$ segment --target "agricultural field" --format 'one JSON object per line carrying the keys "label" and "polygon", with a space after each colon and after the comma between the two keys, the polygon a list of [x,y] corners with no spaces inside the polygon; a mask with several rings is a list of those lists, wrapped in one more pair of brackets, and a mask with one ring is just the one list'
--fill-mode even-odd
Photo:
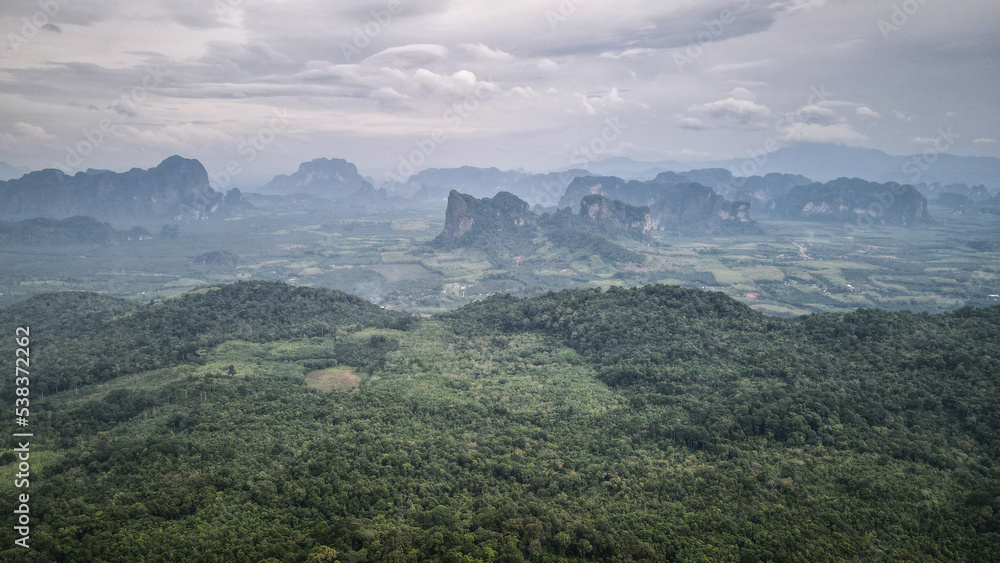
{"label": "agricultural field", "polygon": [[[761,220],[761,233],[749,236],[681,238],[656,233],[648,242],[621,242],[622,246],[645,257],[643,263],[615,265],[581,251],[543,245],[535,255],[514,257],[509,263],[493,263],[487,253],[477,248],[440,249],[431,244],[443,226],[444,210],[439,201],[424,207],[346,218],[328,210],[288,212],[277,208],[227,220],[184,223],[177,239],[162,238],[112,246],[86,247],[0,248],[0,307],[37,294],[57,290],[89,291],[141,301],[163,300],[206,285],[253,279],[343,290],[386,307],[423,315],[445,312],[497,292],[528,296],[555,290],[589,287],[630,286],[662,283],[721,291],[764,313],[781,316],[871,308],[940,312],[963,306],[995,304],[1000,288],[1000,217],[993,215],[959,215],[932,208],[933,223],[913,228],[890,227],[849,230],[833,224]],[[236,256],[235,263],[203,263],[197,257],[224,250]]]}

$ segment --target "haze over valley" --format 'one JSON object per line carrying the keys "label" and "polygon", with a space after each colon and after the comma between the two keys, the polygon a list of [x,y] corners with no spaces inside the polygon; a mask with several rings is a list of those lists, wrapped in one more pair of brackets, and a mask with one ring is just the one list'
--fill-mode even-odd
{"label": "haze over valley", "polygon": [[0,10],[0,332],[0,405],[10,437],[0,456],[0,561],[522,562],[737,561],[996,561],[1000,535],[1000,145],[1000,4],[991,0],[696,0],[677,2],[363,0],[355,2],[8,0]]}

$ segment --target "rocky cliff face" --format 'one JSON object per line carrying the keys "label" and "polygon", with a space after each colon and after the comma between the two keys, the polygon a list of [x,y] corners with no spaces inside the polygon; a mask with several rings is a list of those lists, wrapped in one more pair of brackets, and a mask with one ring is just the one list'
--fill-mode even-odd
{"label": "rocky cliff face", "polygon": [[686,183],[662,187],[651,199],[650,209],[653,217],[653,227],[661,230],[675,233],[692,234],[738,234],[756,231],[757,227],[750,217],[750,204],[746,202],[733,202],[726,199],[710,188],[696,183]]}
{"label": "rocky cliff face", "polygon": [[775,198],[783,196],[795,187],[807,185],[813,183],[810,179],[799,175],[772,173],[762,176],[736,177],[726,169],[703,169],[684,172],[680,174],[691,181],[711,188],[724,197],[732,201],[745,201],[750,203],[756,212],[767,213],[773,211],[775,207]]}
{"label": "rocky cliff face", "polygon": [[494,239],[517,238],[529,237],[537,233],[537,221],[526,202],[507,192],[500,192],[495,197],[479,199],[453,190],[449,194],[444,231],[435,240],[441,244],[454,244],[486,237]]}
{"label": "rocky cliff face", "polygon": [[630,205],[620,201],[612,200],[600,195],[589,195],[582,199],[580,215],[586,223],[591,223],[600,233],[613,237],[622,236],[630,238],[641,239],[649,236],[653,228],[653,221],[649,208]]}
{"label": "rocky cliff face", "polygon": [[341,200],[359,194],[372,194],[376,191],[371,184],[360,175],[355,165],[342,159],[331,159],[322,158],[301,164],[296,172],[290,175],[278,175],[260,190],[265,193],[284,194],[306,194],[336,200]]}
{"label": "rocky cliff face", "polygon": [[776,200],[776,211],[791,219],[850,223],[859,222],[904,226],[914,225],[928,221],[927,200],[913,186],[894,183],[879,184],[858,179],[841,178],[824,184],[816,183],[792,189],[783,197]]}
{"label": "rocky cliff face", "polygon": [[631,190],[627,188],[641,189],[642,182],[635,181],[627,182],[623,179],[611,176],[587,176],[574,179],[569,185],[559,202],[559,208],[570,207],[574,212],[578,212],[583,198],[590,195],[601,195],[613,199],[621,201],[621,195]]}
{"label": "rocky cliff face", "polygon": [[148,170],[135,169],[122,173],[103,171],[81,172],[71,177],[58,170],[50,169],[30,173],[18,179],[0,183],[0,216],[16,218],[41,216],[55,218],[63,218],[83,215],[103,220],[120,221],[155,219],[179,220],[204,218],[218,212],[224,205],[224,196],[210,187],[207,172],[199,161],[172,156],[156,167]]}
{"label": "rocky cliff face", "polygon": [[568,207],[539,217],[529,209],[528,203],[510,193],[502,192],[491,198],[479,199],[453,190],[449,195],[445,228],[435,241],[435,245],[447,248],[464,247],[484,250],[488,260],[496,267],[505,269],[516,268],[524,258],[532,256],[540,249],[549,245],[568,250],[572,256],[587,257],[598,256],[609,264],[641,263],[644,259],[641,255],[614,242],[609,238],[646,238],[652,228],[650,214],[647,208],[633,206],[599,196],[590,196],[584,200],[581,212],[575,215]]}
{"label": "rocky cliff face", "polygon": [[576,179],[569,187],[560,205],[570,205],[570,198],[577,196],[584,198],[591,195],[599,195],[635,206],[644,206],[649,208],[652,229],[687,234],[736,234],[754,231],[758,228],[749,216],[750,204],[745,202],[733,202],[726,199],[710,188],[690,181],[685,177],[672,172],[664,172],[651,181],[645,182],[632,181],[628,182],[616,177],[589,177]]}
{"label": "rocky cliff face", "polygon": [[773,212],[776,208],[776,200],[784,196],[794,188],[811,184],[811,180],[803,176],[787,174],[770,173],[764,176],[757,176],[734,178],[733,183],[720,192],[735,201],[749,201],[755,211],[766,213]]}

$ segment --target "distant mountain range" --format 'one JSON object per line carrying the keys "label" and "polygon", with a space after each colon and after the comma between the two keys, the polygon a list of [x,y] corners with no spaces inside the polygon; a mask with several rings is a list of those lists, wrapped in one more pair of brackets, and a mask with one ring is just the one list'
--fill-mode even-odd
{"label": "distant mountain range", "polygon": [[620,264],[642,262],[642,256],[610,240],[623,238],[642,239],[647,238],[651,230],[651,220],[648,208],[640,208],[599,196],[587,196],[578,215],[566,208],[554,214],[547,213],[540,216],[531,211],[527,202],[508,192],[501,192],[490,198],[476,198],[453,190],[449,195],[444,230],[432,243],[439,248],[478,248],[484,250],[492,263],[498,267],[518,262],[524,257],[533,255],[548,244],[574,251],[599,256],[608,263]]}
{"label": "distant mountain range", "polygon": [[261,193],[286,195],[303,194],[325,198],[336,201],[363,196],[368,198],[375,197],[386,197],[385,190],[377,190],[365,178],[360,175],[355,165],[343,159],[334,159],[320,158],[299,165],[298,170],[290,175],[279,175],[260,188]]}
{"label": "distant mountain range", "polygon": [[664,172],[648,182],[626,181],[617,177],[581,177],[573,181],[560,201],[560,206],[578,209],[585,196],[600,195],[635,206],[645,206],[651,212],[651,228],[678,234],[738,234],[756,231],[758,226],[749,218],[750,204],[746,202],[733,202],[720,195],[711,188],[692,181],[688,178],[672,172]]}
{"label": "distant mountain range", "polygon": [[819,143],[800,143],[753,158],[695,162],[662,161],[658,162],[641,162],[619,157],[592,163],[586,168],[595,175],[617,176],[629,179],[648,180],[665,171],[682,172],[693,169],[722,168],[741,176],[763,175],[773,173],[802,175],[823,182],[843,177],[855,177],[880,183],[897,182],[906,184],[927,183],[965,183],[971,185],[981,184],[993,188],[1000,187],[1000,159],[989,157],[966,157],[947,154],[936,154],[905,156],[894,156],[878,150]]}
{"label": "distant mountain range", "polygon": [[[637,207],[648,207],[654,230],[695,234],[739,234],[757,229],[749,213],[752,207],[755,216],[775,214],[788,218],[846,220],[849,215],[824,211],[846,207],[854,210],[871,208],[873,203],[863,192],[886,190],[889,183],[904,185],[892,177],[902,177],[919,162],[867,149],[801,144],[763,156],[751,167],[759,173],[744,178],[731,171],[745,172],[744,161],[715,162],[711,168],[687,169],[692,165],[674,162],[644,163],[618,158],[590,164],[591,171],[576,169],[545,174],[472,167],[423,170],[401,183],[391,183],[377,189],[347,160],[321,158],[300,164],[295,173],[275,177],[250,198],[322,198],[328,205],[373,207],[408,205],[406,199],[421,201],[444,200],[454,191],[479,199],[508,193],[541,214],[569,206],[576,211],[585,195],[599,195]],[[53,169],[31,172],[15,180],[0,181],[0,219],[88,216],[103,221],[180,220],[230,214],[253,207],[236,188],[222,195],[211,188],[206,171],[199,161],[173,156],[150,170],[133,169],[123,173],[93,169],[70,176]],[[975,202],[988,202],[994,193],[988,188],[1000,175],[1000,159],[942,156],[921,175],[916,191],[936,200],[944,193],[962,194]],[[911,224],[926,218],[926,201],[919,200],[919,193],[907,193],[888,214],[874,218],[878,223]],[[971,209],[951,195],[943,200],[947,208]],[[799,199],[814,204],[808,211],[795,211]],[[831,183],[821,190],[813,180]],[[864,180],[840,180],[854,175]],[[606,171],[616,171],[619,175],[601,175]]]}
{"label": "distant mountain range", "polygon": [[152,239],[153,235],[144,228],[134,227],[126,231],[114,229],[111,224],[98,221],[89,217],[78,216],[60,220],[45,218],[34,218],[16,222],[0,222],[0,243],[18,246],[85,245],[105,245]]}
{"label": "distant mountain range", "polygon": [[913,186],[894,183],[879,184],[858,179],[841,178],[824,184],[816,183],[793,188],[776,202],[776,211],[783,216],[793,219],[839,222],[853,222],[902,226],[910,226],[928,221],[927,200]]}
{"label": "distant mountain range", "polygon": [[522,171],[502,171],[496,168],[479,168],[466,166],[458,168],[444,169],[427,169],[412,176],[404,183],[387,184],[386,188],[394,195],[426,200],[447,198],[452,189],[478,198],[491,197],[501,192],[508,192],[527,202],[531,206],[554,207],[566,188],[575,178],[590,175],[586,170],[576,169],[556,173],[542,174],[532,174]]}
{"label": "distant mountain range", "polygon": [[559,205],[576,207],[576,202],[588,194],[598,194],[634,205],[647,205],[651,213],[653,229],[679,234],[740,234],[757,230],[756,224],[751,218],[751,209],[756,217],[770,216],[796,220],[910,226],[929,220],[926,197],[912,186],[892,182],[881,184],[858,179],[841,178],[825,183],[814,182],[802,176],[771,173],[763,177],[737,178],[724,169],[706,169],[679,173],[662,171],[655,179],[644,182],[613,177],[585,177],[576,179],[567,190]]}
{"label": "distant mountain range", "polygon": [[227,194],[217,192],[211,188],[206,170],[199,161],[172,155],[156,167],[146,170],[135,168],[123,173],[95,170],[91,170],[70,176],[57,169],[48,169],[29,173],[18,179],[0,182],[0,217],[17,218],[45,217],[58,219],[76,216],[87,216],[100,220],[121,222],[126,221],[200,219],[248,206],[237,189]]}

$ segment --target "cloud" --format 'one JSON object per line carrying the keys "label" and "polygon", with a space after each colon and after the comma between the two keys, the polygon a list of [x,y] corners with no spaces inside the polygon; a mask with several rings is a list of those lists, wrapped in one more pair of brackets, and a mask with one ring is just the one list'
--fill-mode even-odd
{"label": "cloud", "polygon": [[755,93],[748,89],[744,87],[737,87],[729,92],[729,96],[735,98],[742,100],[756,101],[757,97]]}
{"label": "cloud", "polygon": [[477,44],[464,44],[458,45],[464,50],[478,59],[487,61],[500,62],[506,62],[514,60],[513,55],[501,50],[491,48],[481,43]]}
{"label": "cloud", "polygon": [[787,139],[791,141],[810,142],[829,143],[845,145],[865,145],[868,141],[868,137],[854,129],[846,123],[827,125],[811,123],[797,123],[785,128],[784,132]]}
{"label": "cloud", "polygon": [[823,107],[818,105],[810,105],[798,109],[794,114],[794,121],[799,123],[815,125],[831,125],[845,121],[835,112],[827,107]]}
{"label": "cloud", "polygon": [[23,122],[17,122],[14,127],[15,131],[22,136],[32,140],[41,142],[54,140],[56,137],[47,133],[42,127]]}
{"label": "cloud", "polygon": [[[771,110],[767,107],[744,97],[731,96],[725,99],[699,105],[689,106],[688,111],[698,113],[703,113],[726,124],[744,126],[758,126],[762,125],[761,121],[771,115]],[[739,92],[734,91],[737,95],[744,96],[751,93],[747,90],[739,88]]]}
{"label": "cloud", "polygon": [[298,66],[292,58],[263,41],[254,41],[245,43],[213,40],[206,43],[204,53],[198,60],[197,64],[201,69],[190,69],[198,73],[203,80],[232,80],[242,77],[256,76],[278,72],[288,72]]}
{"label": "cloud", "polygon": [[551,59],[544,58],[539,60],[536,64],[536,68],[543,71],[550,72],[555,71],[559,69],[559,65]]}
{"label": "cloud", "polygon": [[161,2],[168,18],[181,25],[194,29],[209,30],[235,24],[241,20],[244,14],[241,8],[242,0],[213,0],[213,2],[205,2],[198,0],[169,0]]}
{"label": "cloud", "polygon": [[655,49],[645,48],[631,48],[616,54],[610,51],[601,53],[600,57],[613,60],[632,59],[651,55],[657,52]]}
{"label": "cloud", "polygon": [[496,93],[499,89],[495,84],[485,81],[480,81],[473,72],[466,70],[460,70],[451,75],[438,74],[426,69],[419,69],[413,73],[413,79],[424,91],[434,94],[442,94],[463,97],[476,94],[477,90],[489,93]]}
{"label": "cloud", "polygon": [[387,86],[374,89],[369,95],[372,99],[377,100],[385,106],[390,108],[407,109],[414,109],[414,105],[410,96],[400,93],[393,88]]}
{"label": "cloud", "polygon": [[447,47],[435,44],[412,44],[388,48],[363,60],[361,64],[385,66],[396,68],[410,68],[418,66],[425,66],[445,58],[450,53]]}
{"label": "cloud", "polygon": [[[594,136],[594,122],[613,114],[629,124],[627,137],[633,146],[660,152],[685,148],[720,159],[760,146],[770,136],[865,144],[899,155],[913,149],[911,123],[937,116],[957,129],[981,133],[980,152],[999,146],[986,140],[1000,111],[988,96],[1000,86],[991,64],[1000,54],[992,23],[1000,16],[1000,3],[926,3],[919,22],[885,42],[873,22],[889,16],[892,0],[872,3],[843,0],[688,0],[683,2],[622,1],[617,3],[512,0],[507,4],[439,0],[403,1],[399,13],[377,20],[387,0],[269,2],[224,0],[216,3],[190,0],[60,2],[60,13],[51,20],[63,33],[50,28],[21,48],[0,73],[6,125],[0,125],[10,157],[48,163],[68,143],[78,142],[81,127],[106,117],[152,135],[143,137],[149,144],[169,124],[203,123],[235,137],[271,107],[290,107],[310,129],[296,132],[304,146],[354,159],[363,167],[396,159],[398,137],[439,127],[443,112],[477,90],[492,97],[468,124],[469,134],[437,155],[458,164],[487,163],[550,169],[569,160],[556,149]],[[819,75],[842,92],[864,92],[865,103],[806,101]],[[149,153],[133,153],[126,141],[115,147],[110,139],[94,165],[125,168]],[[21,18],[39,12],[38,0],[5,0],[2,20],[17,34]],[[167,74],[163,83],[149,89],[142,103],[118,103],[144,81],[145,67],[159,65]],[[673,54],[699,48],[698,66],[679,76],[672,63]],[[35,142],[16,129],[15,122],[32,124],[60,141]],[[568,6],[574,12],[553,26],[544,12]],[[900,93],[899,85],[927,75],[939,78]],[[343,64],[342,44],[357,45],[354,64]],[[184,135],[172,130],[158,142],[175,146]],[[724,9],[737,10],[733,22],[717,26]],[[113,151],[120,162],[99,162]]]}
{"label": "cloud", "polygon": [[62,29],[57,25],[50,22],[41,26],[41,29],[58,33],[62,33]]}
{"label": "cloud", "polygon": [[[7,14],[25,16],[30,19],[45,21],[51,17],[57,18],[61,23],[82,26],[91,26],[112,19],[120,14],[123,4],[123,0],[90,0],[86,2],[76,2],[60,1],[58,7],[54,8],[49,4],[33,0],[3,0],[3,11]],[[43,20],[37,13],[48,17]]]}
{"label": "cloud", "polygon": [[169,125],[153,129],[142,129],[132,126],[128,126],[115,131],[115,135],[125,142],[147,150],[185,152],[203,150],[217,146],[229,147],[237,144],[233,136],[207,126],[190,123],[176,125]]}
{"label": "cloud", "polygon": [[862,117],[868,117],[878,119],[882,115],[866,106],[856,107],[856,115]]}
{"label": "cloud", "polygon": [[708,69],[708,72],[715,73],[738,71],[757,69],[769,66],[775,62],[774,59],[762,59],[760,60],[750,61],[739,63],[720,63]]}
{"label": "cloud", "polygon": [[576,98],[580,101],[585,113],[589,115],[596,115],[599,113],[606,113],[610,110],[620,110],[625,104],[625,100],[619,93],[618,88],[613,88],[609,91],[598,95],[575,94]]}
{"label": "cloud", "polygon": [[792,13],[802,11],[810,10],[824,6],[827,2],[827,0],[781,0],[781,1],[773,3],[772,6],[784,12]]}
{"label": "cloud", "polygon": [[530,87],[525,88],[523,87],[515,87],[510,90],[509,94],[513,96],[517,96],[526,99],[535,99],[543,96]]}
{"label": "cloud", "polygon": [[978,138],[973,141],[974,144],[996,144],[998,140],[991,138]]}
{"label": "cloud", "polygon": [[701,120],[695,117],[688,117],[678,114],[674,116],[674,118],[678,126],[683,129],[698,131],[704,130],[708,128]]}
{"label": "cloud", "polygon": [[696,150],[687,147],[676,150],[652,150],[647,146],[641,146],[630,143],[624,142],[621,146],[622,151],[636,156],[639,160],[653,162],[666,160],[684,162],[702,162],[712,159],[714,155],[710,153]]}

